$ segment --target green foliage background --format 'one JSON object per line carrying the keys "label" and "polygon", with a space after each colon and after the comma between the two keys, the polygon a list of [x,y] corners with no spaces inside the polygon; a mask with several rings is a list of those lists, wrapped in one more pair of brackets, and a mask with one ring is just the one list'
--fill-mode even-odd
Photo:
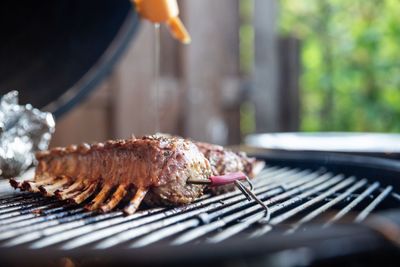
{"label": "green foliage background", "polygon": [[279,25],[281,34],[295,36],[302,40],[301,56],[302,68],[301,82],[302,110],[301,131],[371,131],[400,132],[400,0],[280,0],[280,20]]}

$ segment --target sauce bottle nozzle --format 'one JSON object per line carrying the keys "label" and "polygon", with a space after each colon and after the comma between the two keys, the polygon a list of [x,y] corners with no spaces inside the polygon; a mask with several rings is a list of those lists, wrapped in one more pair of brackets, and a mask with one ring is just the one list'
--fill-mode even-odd
{"label": "sauce bottle nozzle", "polygon": [[186,44],[190,43],[191,39],[189,34],[182,22],[179,18],[179,10],[178,5],[176,0],[132,0],[136,7],[137,12],[139,13],[141,17],[148,20],[153,23],[164,23],[168,26],[171,33],[175,38]]}

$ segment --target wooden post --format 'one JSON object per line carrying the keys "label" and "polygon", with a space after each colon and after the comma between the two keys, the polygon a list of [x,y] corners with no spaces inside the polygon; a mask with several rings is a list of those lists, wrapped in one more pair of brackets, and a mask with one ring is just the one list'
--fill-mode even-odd
{"label": "wooden post", "polygon": [[[156,111],[155,97],[153,88],[154,84],[154,49],[155,35],[153,26],[149,22],[143,21],[140,31],[112,77],[112,83],[116,90],[113,103],[114,103],[113,122],[114,136],[118,138],[126,138],[133,134],[137,136],[148,134],[153,134],[157,131],[156,126]],[[161,68],[159,85],[160,87],[160,131],[175,134],[181,134],[179,131],[181,107],[181,92],[177,78],[177,72],[179,68],[178,44],[167,32],[163,25],[161,31],[161,49],[160,58]]]}
{"label": "wooden post", "polygon": [[256,132],[275,132],[280,130],[279,98],[278,71],[278,56],[276,24],[278,9],[278,5],[276,0],[255,0],[254,15],[255,45],[255,61],[253,81],[254,81],[254,89],[253,100],[255,104],[256,112]]}
{"label": "wooden post", "polygon": [[[238,122],[233,118],[232,111],[226,112],[223,107],[223,94],[236,94],[238,85],[231,81],[237,80],[239,69],[238,27],[239,23],[238,14],[238,1],[226,0],[187,0],[180,2],[182,6],[182,15],[192,37],[192,43],[182,49],[182,70],[183,86],[185,90],[185,103],[184,132],[186,136],[199,140],[222,144],[238,142],[239,125],[231,125]],[[237,104],[236,113],[240,111]]]}
{"label": "wooden post", "polygon": [[114,135],[118,138],[124,138],[128,137],[132,134],[140,136],[140,135],[152,133],[155,129],[154,118],[155,120],[154,109],[154,104],[151,93],[153,76],[153,48],[154,42],[151,25],[147,23],[142,23],[140,30],[114,73],[112,77],[112,83],[115,88],[113,115]]}
{"label": "wooden post", "polygon": [[298,39],[291,37],[281,38],[279,42],[280,70],[279,90],[280,94],[280,123],[281,121],[280,130],[283,131],[298,131],[300,126],[300,100],[299,87],[300,65],[300,43]]}

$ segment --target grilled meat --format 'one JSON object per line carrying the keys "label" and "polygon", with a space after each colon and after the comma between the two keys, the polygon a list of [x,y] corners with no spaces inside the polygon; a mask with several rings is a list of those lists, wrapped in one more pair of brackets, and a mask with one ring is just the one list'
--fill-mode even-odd
{"label": "grilled meat", "polygon": [[[265,165],[263,161],[258,161],[254,158],[250,158],[243,152],[234,152],[225,148],[221,146],[207,143],[199,142],[195,142],[201,153],[207,158],[210,163],[213,175],[222,175],[230,173],[239,171],[243,172],[250,178],[252,178],[261,171],[264,166]],[[209,191],[214,194],[218,194],[228,192],[234,190],[234,184],[228,185],[208,188]]]}
{"label": "grilled meat", "polygon": [[195,144],[203,155],[207,158],[211,165],[213,175],[221,175],[233,172],[243,171],[245,173],[252,179],[261,169],[264,165],[264,163],[256,160],[255,158],[250,158],[243,152],[234,152],[225,148],[221,146],[207,143],[199,142],[195,142]]}
{"label": "grilled meat", "polygon": [[139,139],[112,141],[90,145],[82,144],[78,146],[72,145],[65,148],[55,148],[49,151],[40,152],[36,155],[38,162],[34,179],[20,183],[15,180],[10,181],[14,187],[33,192],[40,192],[47,196],[56,196],[61,199],[66,199],[78,204],[92,197],[92,199],[85,207],[90,210],[99,209],[104,212],[112,210],[125,198],[131,199],[123,211],[130,214],[134,213],[142,201],[152,205],[178,205],[190,203],[202,195],[205,187],[204,185],[186,183],[189,178],[202,179],[206,180],[212,175],[222,174],[235,171],[243,171],[252,176],[254,160],[248,158],[244,155],[226,151],[222,147],[201,143],[195,144],[188,140],[177,137],[153,136],[146,136]]}

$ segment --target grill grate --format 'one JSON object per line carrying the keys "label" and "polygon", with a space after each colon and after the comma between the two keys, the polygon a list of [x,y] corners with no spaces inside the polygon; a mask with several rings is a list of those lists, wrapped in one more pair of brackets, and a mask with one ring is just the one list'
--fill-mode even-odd
{"label": "grill grate", "polygon": [[249,238],[259,237],[278,228],[283,228],[285,234],[291,234],[297,231],[306,229],[308,223],[316,221],[325,227],[342,220],[351,218],[355,223],[363,222],[377,207],[382,208],[396,207],[399,201],[391,186],[383,187],[377,182],[370,183],[367,179],[362,179],[358,177],[332,173],[322,169],[316,171],[291,168],[269,166],[254,180],[255,192],[270,209],[271,218],[268,222],[264,220],[265,212],[262,207],[253,201],[249,201],[238,191],[216,196],[205,196],[195,203],[183,207],[169,208],[159,208],[140,211],[130,216],[125,216],[120,211],[104,214],[97,214],[55,199],[49,199],[33,194],[23,194],[0,199],[0,246],[7,247],[23,246],[32,249],[37,249],[55,246],[63,250],[77,249],[84,246],[99,249],[103,249],[119,246],[131,248],[142,247],[157,243],[165,243],[179,245],[191,242],[206,242],[213,243],[220,242],[238,235],[243,235]]}

